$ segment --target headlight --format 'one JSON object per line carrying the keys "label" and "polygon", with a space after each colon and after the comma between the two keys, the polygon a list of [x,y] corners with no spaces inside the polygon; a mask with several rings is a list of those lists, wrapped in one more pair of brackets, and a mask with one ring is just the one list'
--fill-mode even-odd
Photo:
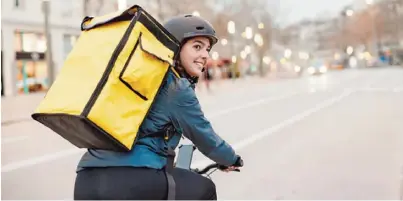
{"label": "headlight", "polygon": [[309,67],[307,71],[308,71],[309,74],[314,74],[315,72],[315,68],[313,67]]}
{"label": "headlight", "polygon": [[297,73],[301,71],[301,67],[299,66],[295,66],[294,69]]}
{"label": "headlight", "polygon": [[322,73],[326,73],[327,71],[327,67],[326,66],[322,66],[319,71]]}

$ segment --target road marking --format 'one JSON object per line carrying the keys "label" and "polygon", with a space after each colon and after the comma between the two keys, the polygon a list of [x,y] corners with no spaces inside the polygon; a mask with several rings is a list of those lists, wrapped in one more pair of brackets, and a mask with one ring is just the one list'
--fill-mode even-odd
{"label": "road marking", "polygon": [[399,85],[393,88],[394,93],[395,92],[402,92],[403,90],[403,85],[399,86]]}
{"label": "road marking", "polygon": [[2,166],[1,169],[2,173],[5,173],[13,171],[17,169],[32,166],[37,164],[46,162],[54,160],[76,154],[85,152],[87,150],[85,149],[73,148],[75,149],[72,149],[61,151],[51,154],[44,155],[40,157],[32,158],[30,159],[12,163]]}
{"label": "road marking", "polygon": [[353,89],[357,91],[368,92],[397,92],[395,93],[402,92],[403,90],[403,88],[390,88],[374,87],[366,87],[364,88],[350,88],[348,89]]}
{"label": "road marking", "polygon": [[[210,119],[216,118],[223,115],[229,114],[229,113],[244,109],[255,106],[273,101],[281,100],[287,98],[291,97],[300,93],[290,93],[280,96],[279,96],[268,98],[264,98],[253,102],[249,102],[243,105],[238,106],[236,107],[230,108],[214,113],[210,115],[206,114],[206,116]],[[25,140],[29,138],[28,136],[20,136],[22,137],[17,137],[13,138],[13,137],[5,139],[2,139],[1,142],[3,144],[11,143],[20,141]],[[210,112],[205,112],[208,113]]]}
{"label": "road marking", "polygon": [[[252,86],[247,86],[241,85],[240,88],[237,88],[228,92],[223,92],[219,90],[212,89],[212,94],[211,94],[206,97],[213,95],[217,97],[221,97],[222,98],[218,100],[220,104],[221,103],[233,100],[235,98],[239,97],[238,95],[248,91],[250,92],[252,90],[257,93],[270,93],[274,92],[272,86],[268,85],[264,85],[264,83],[263,82],[259,82],[255,83],[251,83],[253,88],[249,88]],[[207,106],[214,105],[218,102],[216,98],[212,99],[205,99],[206,96],[199,96],[199,100],[200,100],[202,106]],[[237,83],[232,83],[235,84],[239,84],[239,82]]]}
{"label": "road marking", "polygon": [[395,87],[393,90],[393,92],[399,93],[397,92],[403,92],[403,87],[398,88],[400,87]]}
{"label": "road marking", "polygon": [[[350,94],[355,91],[351,90],[345,90],[340,96],[336,96],[326,100],[322,102],[315,107],[309,109],[290,118],[274,126],[268,128],[250,136],[244,139],[233,145],[233,149],[237,150],[241,149],[250,145],[261,139],[274,134],[284,128],[298,122],[311,115],[321,110],[331,106],[336,103],[340,101],[344,98],[350,95]],[[202,168],[211,163],[211,160],[205,160],[194,163],[191,168]]]}
{"label": "road marking", "polygon": [[[18,169],[27,167],[46,162],[54,160],[72,155],[80,153],[85,153],[86,149],[73,148],[73,149],[66,150],[57,152],[52,154],[49,154],[38,157],[25,160],[11,163],[3,166],[1,168],[2,173],[10,172]],[[267,103],[271,101],[279,100],[293,96],[299,93],[291,93],[281,96],[275,97],[264,99],[263,99],[249,103],[240,106],[227,109],[221,111],[214,114],[210,115],[210,118],[215,118],[219,116],[223,115],[239,110],[244,109],[255,106],[261,104]]]}
{"label": "road marking", "polygon": [[267,103],[273,101],[275,101],[285,99],[296,95],[301,93],[299,93],[293,92],[295,93],[286,94],[286,95],[268,98],[264,98],[256,101],[250,102],[246,104],[231,108],[226,109],[212,114],[210,115],[206,114],[207,117],[210,118],[214,118],[230,113],[240,110],[255,106]]}
{"label": "road marking", "polygon": [[23,117],[23,118],[14,119],[10,120],[5,120],[3,121],[2,119],[1,126],[9,126],[15,124],[25,122],[34,120],[31,118],[27,118]]}
{"label": "road marking", "polygon": [[29,136],[20,136],[16,137],[10,137],[2,139],[1,140],[1,144],[5,144],[15,142],[24,140],[29,138]]}

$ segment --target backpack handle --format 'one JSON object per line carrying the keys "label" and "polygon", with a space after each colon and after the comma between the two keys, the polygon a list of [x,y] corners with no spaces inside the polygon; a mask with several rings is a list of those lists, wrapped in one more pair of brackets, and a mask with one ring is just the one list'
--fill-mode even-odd
{"label": "backpack handle", "polygon": [[123,11],[118,11],[101,16],[97,17],[91,16],[87,16],[82,20],[81,27],[81,31],[87,31],[96,27],[98,27],[107,24],[122,21],[129,21],[134,17],[135,17],[140,10],[143,10],[142,7],[138,6],[139,5],[135,5]]}

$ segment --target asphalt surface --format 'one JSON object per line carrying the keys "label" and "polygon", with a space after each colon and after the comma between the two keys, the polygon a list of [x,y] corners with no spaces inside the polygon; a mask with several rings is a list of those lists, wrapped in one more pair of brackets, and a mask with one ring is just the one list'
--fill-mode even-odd
{"label": "asphalt surface", "polygon": [[[312,200],[325,199],[402,199],[403,161],[403,68],[395,67],[337,71],[318,76],[304,76],[298,79],[262,80],[251,79],[243,84],[222,90],[216,89],[210,94],[204,94],[199,98],[205,114],[211,121],[217,133],[230,143],[244,159],[245,165],[240,172],[227,173],[216,171],[211,176],[216,183],[219,199],[308,199]],[[30,120],[2,126],[2,161],[2,199],[72,199],[76,165],[83,152],[38,123]],[[194,167],[202,167],[210,162],[199,153],[195,153],[193,163]]]}

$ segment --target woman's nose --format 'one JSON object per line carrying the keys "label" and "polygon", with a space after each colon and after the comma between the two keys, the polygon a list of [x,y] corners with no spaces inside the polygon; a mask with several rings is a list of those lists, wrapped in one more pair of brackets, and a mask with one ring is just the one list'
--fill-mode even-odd
{"label": "woman's nose", "polygon": [[202,54],[202,58],[204,59],[208,59],[210,56],[209,52],[206,50],[207,51],[203,51]]}

